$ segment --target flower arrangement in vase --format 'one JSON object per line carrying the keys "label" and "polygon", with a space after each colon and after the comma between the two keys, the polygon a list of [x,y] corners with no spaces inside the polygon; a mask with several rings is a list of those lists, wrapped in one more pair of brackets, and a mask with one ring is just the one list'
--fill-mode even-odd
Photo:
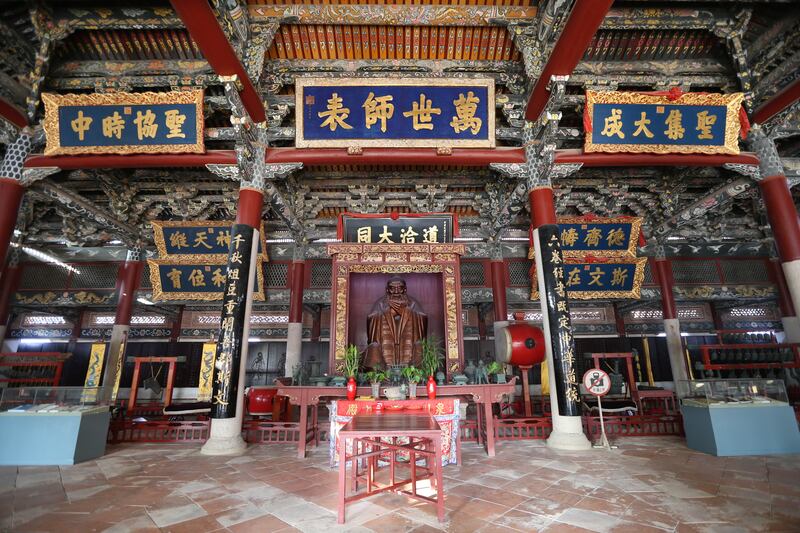
{"label": "flower arrangement in vase", "polygon": [[496,361],[491,361],[486,368],[487,374],[495,376],[495,383],[506,383],[506,377],[505,370],[502,364]]}
{"label": "flower arrangement in vase", "polygon": [[409,397],[413,399],[416,398],[416,393],[417,385],[421,380],[423,376],[421,370],[412,365],[411,365],[404,368],[402,373],[405,379],[407,380],[409,388]]}
{"label": "flower arrangement in vase", "polygon": [[348,379],[346,387],[347,391],[347,399],[351,401],[355,399],[357,392],[357,384],[355,378],[358,372],[360,355],[357,346],[351,344],[345,349],[344,360],[344,365],[345,375]]}
{"label": "flower arrangement in vase", "polygon": [[429,399],[434,399],[436,394],[436,382],[434,377],[444,356],[441,346],[441,340],[437,337],[432,335],[420,340],[422,359],[421,364],[423,375],[428,375],[427,390]]}
{"label": "flower arrangement in vase", "polygon": [[366,379],[370,382],[372,391],[372,395],[374,399],[379,399],[379,394],[380,384],[387,379],[387,372],[380,370],[371,370],[366,373]]}

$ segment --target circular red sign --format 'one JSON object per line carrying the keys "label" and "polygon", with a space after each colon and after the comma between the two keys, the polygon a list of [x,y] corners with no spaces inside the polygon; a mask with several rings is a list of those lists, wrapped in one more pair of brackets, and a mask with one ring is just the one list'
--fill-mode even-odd
{"label": "circular red sign", "polygon": [[595,396],[605,396],[610,390],[611,384],[610,379],[607,373],[600,369],[594,368],[588,370],[583,377],[583,385],[589,393]]}

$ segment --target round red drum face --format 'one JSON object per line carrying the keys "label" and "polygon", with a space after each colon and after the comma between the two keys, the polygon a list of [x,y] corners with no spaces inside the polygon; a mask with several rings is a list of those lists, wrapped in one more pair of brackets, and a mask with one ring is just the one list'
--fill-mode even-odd
{"label": "round red drum face", "polygon": [[520,366],[531,366],[541,363],[545,357],[545,352],[544,335],[541,329],[530,324],[523,323],[519,324],[511,324],[502,330],[506,341],[501,346],[500,351],[496,359],[504,363]]}

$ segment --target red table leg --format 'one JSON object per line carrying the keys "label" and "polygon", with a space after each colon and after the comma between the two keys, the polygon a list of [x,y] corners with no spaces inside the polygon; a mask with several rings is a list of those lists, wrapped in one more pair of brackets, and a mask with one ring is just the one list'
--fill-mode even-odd
{"label": "red table leg", "polygon": [[441,436],[439,435],[434,438],[434,448],[435,452],[434,459],[434,465],[435,481],[437,493],[437,509],[438,519],[441,523],[445,521],[444,495],[442,473],[442,447]]}
{"label": "red table leg", "polygon": [[345,521],[345,508],[346,486],[346,445],[347,439],[343,437],[340,441],[339,460],[338,493],[338,513],[337,522],[342,525]]}
{"label": "red table leg", "polygon": [[164,398],[164,407],[168,407],[171,403],[172,399],[176,365],[174,361],[170,361],[168,369],[167,383],[166,392]]}
{"label": "red table leg", "polygon": [[308,430],[308,404],[304,399],[301,403],[300,408],[299,429],[298,458],[303,459],[305,458],[306,448],[306,442]]}
{"label": "red table leg", "polygon": [[135,407],[137,397],[139,381],[140,373],[140,361],[135,360],[134,372],[133,374],[129,397],[128,408],[129,413],[132,413]]}
{"label": "red table leg", "polygon": [[490,458],[495,456],[494,441],[494,433],[493,422],[492,405],[491,401],[486,401],[483,403],[484,411],[484,415],[486,427],[486,446],[487,454]]}

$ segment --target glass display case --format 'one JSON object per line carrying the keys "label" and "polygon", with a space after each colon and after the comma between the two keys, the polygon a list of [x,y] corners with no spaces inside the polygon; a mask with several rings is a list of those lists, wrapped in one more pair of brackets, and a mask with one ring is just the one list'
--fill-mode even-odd
{"label": "glass display case", "polygon": [[771,379],[711,379],[707,380],[679,381],[677,393],[683,406],[708,407],[728,407],[763,406],[769,405],[782,406],[788,405],[788,398],[783,380]]}
{"label": "glass display case", "polygon": [[74,387],[19,387],[17,388],[3,388],[0,397],[0,413],[17,414],[32,414],[83,413],[101,408],[107,408],[108,402],[100,400],[102,388]]}

